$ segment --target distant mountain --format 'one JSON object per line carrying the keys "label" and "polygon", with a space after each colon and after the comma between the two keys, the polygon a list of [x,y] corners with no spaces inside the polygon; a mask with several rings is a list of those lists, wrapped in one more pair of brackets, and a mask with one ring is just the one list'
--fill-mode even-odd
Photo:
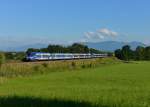
{"label": "distant mountain", "polygon": [[[95,43],[89,42],[83,43],[86,45],[91,48],[93,48],[105,51],[114,51],[114,50],[122,48],[122,46],[126,45],[130,45],[132,49],[136,49],[137,46],[143,46],[145,47],[146,45],[140,42],[127,42],[129,43],[125,42],[110,41],[107,41],[103,42],[99,42]],[[12,46],[6,47],[0,46],[0,50],[5,51],[25,51],[29,48],[45,48],[49,45],[45,43],[46,44],[37,43],[36,44],[26,45],[24,45],[16,47],[10,47]]]}
{"label": "distant mountain", "polygon": [[84,44],[88,46],[88,47],[97,49],[105,51],[115,51],[116,49],[120,49],[121,48],[125,45],[127,45],[131,46],[131,49],[135,50],[137,46],[144,46],[145,48],[146,45],[140,42],[135,42],[137,41],[133,42],[125,42],[111,41],[107,41],[103,42],[99,42],[95,43],[88,42]]}

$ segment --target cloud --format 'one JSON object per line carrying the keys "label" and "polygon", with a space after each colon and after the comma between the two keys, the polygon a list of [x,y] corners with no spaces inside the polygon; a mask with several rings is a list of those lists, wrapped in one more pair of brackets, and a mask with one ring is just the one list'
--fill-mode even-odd
{"label": "cloud", "polygon": [[97,31],[99,32],[99,33],[104,36],[111,36],[115,37],[118,36],[118,33],[114,31],[112,31],[106,28],[104,28]]}
{"label": "cloud", "polygon": [[101,40],[106,38],[107,37],[117,37],[119,34],[116,32],[106,28],[101,28],[103,29],[100,29],[95,32],[85,32],[84,35],[86,39],[91,40]]}
{"label": "cloud", "polygon": [[105,37],[103,36],[97,32],[85,32],[85,34],[84,34],[87,39],[103,39]]}

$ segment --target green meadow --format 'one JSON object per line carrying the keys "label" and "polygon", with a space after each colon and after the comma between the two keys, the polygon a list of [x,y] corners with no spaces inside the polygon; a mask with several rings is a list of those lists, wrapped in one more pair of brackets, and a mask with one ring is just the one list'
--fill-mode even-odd
{"label": "green meadow", "polygon": [[1,75],[0,80],[0,107],[150,107],[150,62],[142,61],[144,62],[123,62],[116,59],[112,59],[106,58],[108,59],[103,59],[80,61],[63,61],[32,63],[17,65],[18,63],[9,64],[1,66],[0,75]]}

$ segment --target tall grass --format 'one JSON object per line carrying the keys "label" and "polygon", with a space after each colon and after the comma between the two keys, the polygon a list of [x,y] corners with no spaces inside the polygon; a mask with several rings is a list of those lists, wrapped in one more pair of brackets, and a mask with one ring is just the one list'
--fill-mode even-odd
{"label": "tall grass", "polygon": [[50,72],[61,71],[70,70],[70,71],[83,69],[88,68],[93,68],[97,66],[102,66],[116,63],[120,63],[120,61],[115,58],[102,58],[100,59],[95,59],[75,60],[55,61],[51,61],[35,62],[18,63],[7,63],[2,65],[0,69],[0,77],[12,77],[23,76],[27,76],[37,74],[41,74]]}

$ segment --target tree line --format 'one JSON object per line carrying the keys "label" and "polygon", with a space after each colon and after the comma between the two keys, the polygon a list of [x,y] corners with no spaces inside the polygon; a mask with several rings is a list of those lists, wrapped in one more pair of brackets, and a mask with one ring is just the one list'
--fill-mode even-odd
{"label": "tree line", "polygon": [[73,44],[69,46],[55,45],[53,45],[51,44],[47,46],[49,47],[45,48],[37,49],[33,48],[29,48],[26,53],[29,54],[32,52],[41,52],[56,53],[104,53],[106,52],[102,52],[102,51],[91,48],[90,48],[87,46],[82,44],[76,43]]}
{"label": "tree line", "polygon": [[[8,61],[16,61],[14,60],[20,61],[22,60],[23,61],[25,60],[26,54],[30,54],[32,52],[39,52],[54,53],[107,53],[105,52],[91,48],[90,48],[87,46],[82,44],[76,43],[73,44],[69,46],[55,45],[49,44],[51,45],[49,45],[45,48],[38,49],[32,48],[27,49],[27,51],[23,52],[0,52],[0,66],[3,62]],[[109,53],[109,55],[112,55],[112,53]]]}
{"label": "tree line", "polygon": [[123,60],[129,61],[130,60],[150,60],[150,46],[146,47],[139,46],[134,50],[132,50],[130,46],[126,45],[127,46],[123,46],[122,49],[117,49],[115,52],[115,56],[120,59]]}

